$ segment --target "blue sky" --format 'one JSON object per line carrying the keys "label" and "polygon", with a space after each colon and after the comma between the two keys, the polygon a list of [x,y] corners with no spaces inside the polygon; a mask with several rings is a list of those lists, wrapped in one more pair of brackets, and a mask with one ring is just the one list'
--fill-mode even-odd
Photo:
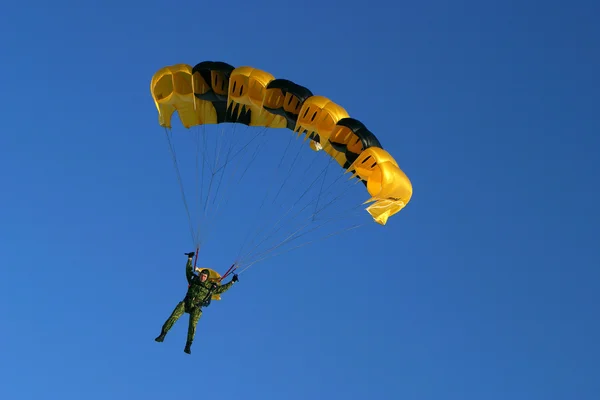
{"label": "blue sky", "polygon": [[[7,399],[53,398],[68,399],[144,398],[295,399],[597,399],[600,392],[598,297],[599,265],[598,163],[600,34],[597,23],[599,6],[592,1],[458,2],[279,2],[105,1],[101,7],[58,0],[51,3],[32,1],[4,5],[0,16],[2,95],[0,230],[1,271],[0,288],[0,398]],[[207,310],[199,323],[192,355],[183,354],[188,315],[181,318],[161,345],[153,341],[166,317],[185,293],[184,252],[194,249],[165,138],[149,92],[150,76],[163,65],[221,59],[233,65],[250,65],[302,84],[342,105],[353,116],[366,123],[413,181],[414,195],[410,204],[384,227],[372,223],[254,265],[240,276],[240,282]],[[262,153],[255,175],[238,185],[224,216],[208,228],[199,263],[224,272],[234,260],[246,234],[271,213],[250,214],[243,205],[259,201],[280,158],[276,150]],[[172,129],[184,159],[194,158],[181,127]],[[342,202],[360,204],[366,194],[358,189]]]}

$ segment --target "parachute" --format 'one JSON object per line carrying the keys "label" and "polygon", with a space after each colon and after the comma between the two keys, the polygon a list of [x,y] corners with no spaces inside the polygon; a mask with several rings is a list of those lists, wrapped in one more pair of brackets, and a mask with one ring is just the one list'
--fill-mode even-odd
{"label": "parachute", "polygon": [[351,174],[350,179],[360,179],[368,194],[363,203],[372,220],[381,225],[386,225],[388,219],[399,212],[409,203],[413,191],[411,182],[391,155],[384,149],[379,140],[361,121],[350,116],[344,108],[326,97],[313,94],[311,90],[287,79],[277,78],[268,72],[248,66],[235,67],[225,62],[213,61],[203,61],[194,66],[183,64],[165,66],[155,73],[151,81],[151,93],[158,111],[158,124],[167,130],[171,129],[173,117],[176,112],[182,125],[187,129],[197,126],[218,125],[227,123],[258,127],[289,130],[306,141],[313,152],[324,152],[342,168],[343,172]]}

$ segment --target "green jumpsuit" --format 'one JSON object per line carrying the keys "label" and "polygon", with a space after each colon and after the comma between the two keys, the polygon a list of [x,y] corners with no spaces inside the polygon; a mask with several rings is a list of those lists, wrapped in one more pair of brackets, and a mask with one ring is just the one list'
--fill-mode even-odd
{"label": "green jumpsuit", "polygon": [[[212,294],[220,294],[225,292],[233,285],[233,281],[221,286],[207,280],[203,283],[198,275],[193,274],[192,259],[188,259],[186,266],[186,276],[189,286],[185,298],[177,304],[170,316],[165,322],[162,328],[160,336],[155,339],[158,342],[162,342],[167,333],[178,319],[186,312],[190,315],[187,335],[186,352],[190,353],[190,347],[195,335],[196,327],[202,313],[201,308],[209,305]],[[201,270],[200,275],[205,271],[208,276],[209,270]]]}

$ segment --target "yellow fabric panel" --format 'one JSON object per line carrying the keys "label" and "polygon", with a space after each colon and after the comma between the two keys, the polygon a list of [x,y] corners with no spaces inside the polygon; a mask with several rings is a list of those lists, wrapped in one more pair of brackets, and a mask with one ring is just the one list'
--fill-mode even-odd
{"label": "yellow fabric panel", "polygon": [[[264,101],[263,106],[273,109],[278,109],[282,108],[287,112],[293,113],[297,115],[300,110],[301,106],[300,100],[290,93],[283,95],[282,89],[267,89]],[[273,114],[273,120],[266,126],[273,128],[287,128],[287,121],[285,117],[279,115]],[[270,114],[266,109],[263,112]]]}
{"label": "yellow fabric panel", "polygon": [[343,167],[347,160],[346,157],[345,153],[338,152],[338,151],[334,149],[331,145],[327,145],[329,146],[323,146],[323,150],[335,160],[339,165]]}
{"label": "yellow fabric panel", "polygon": [[388,218],[402,210],[406,206],[400,201],[387,200],[383,199],[385,200],[380,200],[374,203],[370,206],[365,209],[373,217],[374,221],[382,225],[386,225]]}
{"label": "yellow fabric panel", "polygon": [[[229,87],[228,108],[233,107],[238,116],[245,110],[251,110],[250,126],[270,126],[277,117],[262,108],[267,94],[266,86],[276,78],[269,73],[258,69],[246,66],[236,68],[232,72],[229,81]],[[279,120],[279,125],[285,126]]]}
{"label": "yellow fabric panel", "polygon": [[[212,103],[208,101],[201,100],[194,96],[194,105],[199,124],[217,124],[217,116],[216,111]],[[211,90],[211,86],[204,80],[200,73],[197,72],[192,75],[192,86],[194,94],[204,94]],[[218,74],[213,72],[212,80],[216,84],[215,88],[222,88],[224,78],[221,73]],[[214,93],[221,89],[215,89]]]}
{"label": "yellow fabric panel", "polygon": [[196,112],[199,124],[217,124],[217,114],[214,106],[211,102],[202,100],[195,98],[195,102]]}
{"label": "yellow fabric panel", "polygon": [[216,71],[212,70],[211,73],[211,83],[213,92],[220,96],[224,96],[228,95],[228,89],[229,79],[223,71]]}
{"label": "yellow fabric panel", "polygon": [[186,64],[178,64],[161,68],[153,77],[151,83],[151,93],[159,113],[159,124],[164,127],[171,128],[171,120],[173,114],[176,110],[182,123],[187,128],[199,124],[199,119],[195,109],[195,104],[192,83],[192,67]]}
{"label": "yellow fabric panel", "polygon": [[380,148],[372,147],[361,152],[355,161],[347,170],[353,170],[355,175],[359,176],[363,180],[367,180],[374,172],[378,164],[381,163],[388,162],[398,167],[396,162],[388,152]]}
{"label": "yellow fabric panel", "polygon": [[[204,268],[196,267],[195,271],[199,273],[201,271],[205,269],[209,270],[209,275],[208,280],[214,282],[216,282],[220,287],[220,283],[219,280],[221,276],[218,272],[212,269],[208,268]],[[213,294],[211,297],[212,300],[221,300],[221,298],[219,294]]]}
{"label": "yellow fabric panel", "polygon": [[340,143],[346,145],[349,151],[355,154],[359,154],[363,151],[362,143],[358,137],[354,133],[350,128],[344,126],[336,125],[336,126],[330,137],[331,142]]}
{"label": "yellow fabric panel", "polygon": [[406,174],[396,165],[390,162],[378,162],[377,168],[375,168],[372,174],[367,181],[367,190],[373,197],[386,198],[402,199],[407,204],[412,195],[412,186]]}
{"label": "yellow fabric panel", "polygon": [[205,94],[210,90],[212,90],[210,83],[211,82],[206,82],[204,78],[202,76],[197,70],[192,76],[192,82],[193,92],[196,94]]}
{"label": "yellow fabric panel", "polygon": [[398,212],[407,205],[411,198],[413,190],[411,182],[404,172],[400,169],[397,163],[388,152],[380,148],[372,147],[362,152],[352,165],[347,169],[354,172],[354,176],[358,176],[367,182],[367,190],[372,197],[365,203],[375,202],[366,209],[372,216],[376,222],[385,225],[388,218]]}
{"label": "yellow fabric panel", "polygon": [[331,134],[334,130],[338,121],[349,116],[345,109],[323,96],[312,96],[304,102],[300,111],[296,126],[294,130],[299,135],[305,134],[307,138],[312,133],[318,134],[320,138],[320,143],[325,151],[330,146],[328,140]]}
{"label": "yellow fabric panel", "polygon": [[346,161],[345,154],[337,151],[331,146],[327,146],[323,147],[320,143],[318,143],[314,140],[310,140],[309,147],[314,151],[319,151],[323,150],[336,161],[339,165],[343,167]]}
{"label": "yellow fabric panel", "polygon": [[283,108],[287,112],[298,115],[301,109],[302,104],[298,98],[293,94],[288,92],[284,95],[281,89],[277,89],[271,88],[272,89],[267,89],[267,93],[265,97],[264,106],[275,109]]}

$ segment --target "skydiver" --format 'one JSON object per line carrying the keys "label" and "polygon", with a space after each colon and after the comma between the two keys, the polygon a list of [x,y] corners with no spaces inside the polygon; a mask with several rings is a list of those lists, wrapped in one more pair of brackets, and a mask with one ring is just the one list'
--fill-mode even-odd
{"label": "skydiver", "polygon": [[176,321],[185,313],[190,314],[186,345],[184,350],[187,354],[191,354],[191,347],[195,334],[196,326],[202,314],[202,307],[206,307],[210,305],[212,295],[223,293],[230,289],[234,282],[238,282],[238,278],[237,274],[233,274],[231,281],[224,285],[220,286],[217,283],[208,281],[209,273],[209,269],[202,269],[198,275],[193,274],[192,260],[195,252],[185,253],[188,258],[186,265],[186,276],[189,286],[185,298],[177,304],[173,311],[162,327],[160,335],[154,339],[157,342],[163,342],[166,335]]}

